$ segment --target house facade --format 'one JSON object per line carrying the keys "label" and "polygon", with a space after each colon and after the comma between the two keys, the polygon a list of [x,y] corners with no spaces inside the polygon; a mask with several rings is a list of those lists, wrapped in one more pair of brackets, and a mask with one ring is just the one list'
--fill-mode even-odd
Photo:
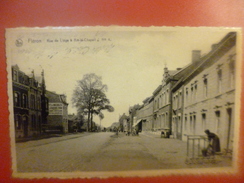
{"label": "house facade", "polygon": [[[141,130],[144,131],[151,131],[153,127],[153,97],[148,97],[143,101],[143,105],[136,111],[136,117],[138,122],[137,125],[142,125],[141,126]],[[140,122],[141,124],[138,123]],[[138,127],[139,130],[139,126]]]}
{"label": "house facade", "polygon": [[[230,31],[218,44],[213,44],[210,52],[201,57],[201,50],[192,50],[192,62],[184,67],[171,71],[169,71],[165,66],[162,83],[154,90],[153,95],[149,100],[143,101],[143,105],[136,108],[135,106],[130,108],[130,119],[133,125],[142,124],[142,129],[156,131],[156,133],[162,132],[167,129],[170,131],[171,137],[185,141],[189,135],[203,136],[207,135],[203,132],[207,129],[216,134],[217,134],[220,139],[221,150],[231,151],[233,145],[235,113],[235,101],[236,65],[236,33]],[[152,120],[152,124],[144,122]],[[151,116],[147,120],[146,116]],[[144,112],[144,110],[148,110],[148,112]]]}
{"label": "house facade", "polygon": [[209,129],[212,132],[217,134],[220,139],[221,149],[232,149],[234,130],[235,97],[235,71],[236,49],[236,33],[230,33],[219,42],[219,43],[212,46],[212,50],[205,56],[203,57],[200,65],[194,69],[192,73],[190,74],[183,80],[184,86],[179,88],[178,92],[184,92],[184,106],[182,120],[183,118],[182,135],[182,139],[186,141],[186,135],[205,135],[204,133],[205,129]]}
{"label": "house facade", "polygon": [[141,130],[140,131],[142,130],[142,126],[141,122],[143,122],[139,119],[138,121],[137,116],[137,112],[141,106],[138,104],[135,105],[130,107],[129,110],[129,125],[128,132],[131,133],[134,127],[135,128],[136,126],[137,130]]}
{"label": "house facade", "polygon": [[203,62],[201,59],[201,51],[199,50],[193,50],[192,53],[192,58],[191,63],[182,68],[178,69],[178,70],[174,75],[173,77],[175,82],[172,87],[171,89],[172,111],[172,120],[171,118],[172,123],[171,127],[173,139],[174,138],[182,140],[182,125],[184,116],[183,112],[184,108],[184,99],[185,95],[184,90],[184,84],[183,80],[197,67]]}
{"label": "house facade", "polygon": [[120,131],[125,132],[127,132],[129,129],[130,124],[129,123],[129,115],[128,117],[125,113],[119,117],[119,125]]}
{"label": "house facade", "polygon": [[12,68],[12,80],[13,98],[14,114],[15,132],[16,138],[20,138],[40,135],[42,132],[42,125],[46,118],[48,114],[48,108],[44,107],[48,105],[48,100],[45,95],[45,84],[44,75],[43,71],[41,77],[35,77],[34,72],[29,76],[22,72],[16,64]]}

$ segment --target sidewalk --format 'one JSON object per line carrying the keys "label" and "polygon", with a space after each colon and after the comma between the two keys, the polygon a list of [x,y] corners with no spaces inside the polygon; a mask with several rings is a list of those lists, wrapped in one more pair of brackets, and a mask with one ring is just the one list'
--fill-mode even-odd
{"label": "sidewalk", "polygon": [[203,157],[201,156],[192,158],[190,154],[187,158],[187,142],[178,139],[168,138],[161,138],[160,133],[152,132],[143,132],[139,135],[146,137],[151,140],[148,142],[148,146],[151,150],[152,148],[151,153],[160,160],[168,164],[173,165],[168,167],[171,168],[196,168],[217,167],[222,167],[231,166],[232,162],[231,158],[230,156],[222,155],[223,154],[212,156],[213,160],[208,157]]}
{"label": "sidewalk", "polygon": [[42,134],[44,135],[33,137],[27,137],[19,138],[15,139],[15,142],[18,143],[30,141],[40,140],[43,139],[55,137],[61,137],[65,135],[66,134]]}
{"label": "sidewalk", "polygon": [[18,143],[16,143],[16,147],[21,148],[26,148],[31,147],[38,146],[46,144],[55,143],[61,141],[67,140],[70,139],[77,138],[91,134],[92,133],[85,132],[81,132],[83,133],[71,133],[60,135],[55,134],[41,138],[32,139],[30,138],[22,141]]}
{"label": "sidewalk", "polygon": [[71,133],[55,134],[43,134],[40,136],[32,137],[28,137],[24,138],[23,136],[23,138],[15,139],[15,142],[18,143],[30,141],[35,141],[45,139],[54,138],[63,137],[67,137],[71,135],[79,135],[89,133],[87,132],[77,132],[75,133]]}

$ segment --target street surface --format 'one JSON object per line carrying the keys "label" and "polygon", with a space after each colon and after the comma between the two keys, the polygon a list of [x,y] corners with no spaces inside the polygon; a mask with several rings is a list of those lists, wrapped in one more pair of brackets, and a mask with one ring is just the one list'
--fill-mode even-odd
{"label": "street surface", "polygon": [[227,166],[231,166],[231,159],[216,156],[217,163],[193,164],[189,165],[185,163],[186,157],[186,142],[174,139],[164,139],[151,133],[142,133],[138,136],[127,136],[123,133],[116,134],[111,132],[102,132],[98,133],[85,133],[69,134],[64,136],[19,143],[16,144],[17,160],[17,172],[62,172],[85,171],[111,171],[134,170],[170,169],[191,168],[222,167]]}

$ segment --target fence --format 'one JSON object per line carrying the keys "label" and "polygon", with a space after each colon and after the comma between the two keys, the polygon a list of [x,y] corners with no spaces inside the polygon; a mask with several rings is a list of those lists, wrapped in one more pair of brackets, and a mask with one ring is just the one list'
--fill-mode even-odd
{"label": "fence", "polygon": [[187,135],[187,153],[186,164],[190,164],[207,163],[216,163],[215,158],[215,156],[210,144],[209,145],[208,139],[206,136],[198,135]]}

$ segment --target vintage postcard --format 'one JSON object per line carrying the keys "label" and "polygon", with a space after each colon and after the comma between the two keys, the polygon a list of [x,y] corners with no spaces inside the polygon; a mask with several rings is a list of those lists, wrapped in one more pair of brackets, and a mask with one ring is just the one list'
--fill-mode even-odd
{"label": "vintage postcard", "polygon": [[241,77],[241,28],[195,27],[128,27],[112,26],[106,27],[96,26],[94,27],[57,27],[35,28],[14,28],[6,29],[6,44],[8,79],[8,91],[9,99],[11,148],[13,177],[24,178],[73,178],[144,177],[168,175],[189,174],[238,173],[240,109]]}

